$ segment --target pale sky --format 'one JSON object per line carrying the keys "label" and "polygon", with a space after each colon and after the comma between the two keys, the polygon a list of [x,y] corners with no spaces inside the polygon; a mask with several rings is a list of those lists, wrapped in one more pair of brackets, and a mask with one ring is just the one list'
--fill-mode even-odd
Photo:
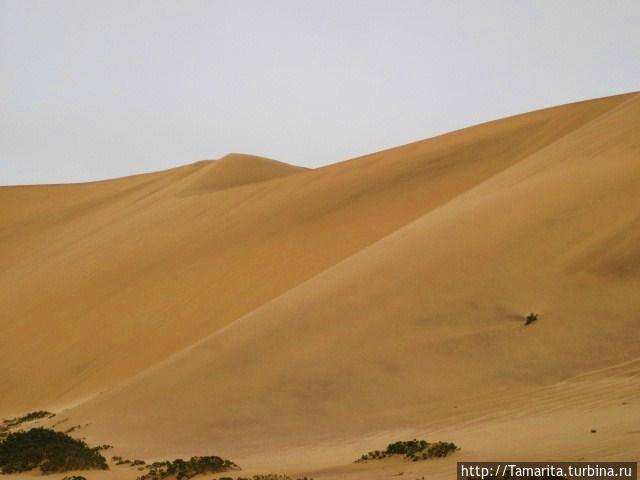
{"label": "pale sky", "polygon": [[0,184],[77,182],[163,169],[234,152],[252,153],[295,164],[316,167],[513,114],[574,101],[640,90],[640,0],[459,1],[357,0],[224,1],[216,0],[65,1],[0,0]]}

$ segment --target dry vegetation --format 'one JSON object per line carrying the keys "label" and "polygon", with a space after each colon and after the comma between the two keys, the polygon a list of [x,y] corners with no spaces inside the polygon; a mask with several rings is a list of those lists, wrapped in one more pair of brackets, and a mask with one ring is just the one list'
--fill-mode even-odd
{"label": "dry vegetation", "polygon": [[0,439],[8,435],[11,429],[18,427],[23,424],[31,422],[36,420],[48,418],[53,418],[56,414],[46,411],[40,410],[38,411],[31,412],[19,417],[8,419],[3,420],[0,426]]}
{"label": "dry vegetation", "polygon": [[395,456],[403,456],[405,459],[413,461],[425,460],[433,458],[441,458],[450,455],[461,448],[450,442],[439,442],[430,443],[424,440],[413,439],[406,441],[399,441],[389,444],[386,449],[382,451],[378,450],[370,452],[361,456],[356,462],[366,462],[370,460],[378,460]]}
{"label": "dry vegetation", "polygon": [[[238,465],[229,460],[223,459],[217,456],[205,456],[201,457],[193,457],[188,460],[178,459],[171,461],[155,462],[147,466],[149,472],[137,478],[140,480],[161,480],[174,477],[178,480],[186,480],[195,476],[203,474],[216,473],[239,469]],[[139,465],[144,465],[144,462],[140,461]]]}
{"label": "dry vegetation", "polygon": [[64,433],[42,428],[33,428],[29,430],[9,433],[0,443],[0,471],[5,474],[25,472],[38,468],[44,474],[74,470],[109,469],[106,461],[97,448],[91,448],[84,442],[70,437]]}

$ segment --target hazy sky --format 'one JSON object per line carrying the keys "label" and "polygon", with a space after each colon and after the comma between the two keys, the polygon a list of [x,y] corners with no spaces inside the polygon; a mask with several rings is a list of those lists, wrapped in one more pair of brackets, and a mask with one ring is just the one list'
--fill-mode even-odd
{"label": "hazy sky", "polygon": [[230,151],[258,154],[291,163],[314,167],[428,137],[465,126],[542,107],[640,89],[640,1],[519,1],[403,1],[297,1],[184,1],[62,1],[0,0],[0,184],[82,181],[155,170],[221,156]]}

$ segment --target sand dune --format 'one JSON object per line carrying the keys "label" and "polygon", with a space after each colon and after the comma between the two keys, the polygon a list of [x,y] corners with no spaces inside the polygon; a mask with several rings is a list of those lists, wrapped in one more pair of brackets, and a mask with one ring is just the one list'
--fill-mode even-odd
{"label": "sand dune", "polygon": [[[217,452],[251,467],[312,471],[319,478],[383,478],[404,465],[343,466],[359,454],[405,435],[439,435],[463,445],[462,455],[577,458],[578,454],[610,457],[638,451],[640,437],[622,432],[640,418],[638,392],[640,248],[640,94],[628,94],[532,112],[310,171],[258,157],[235,155],[163,172],[89,184],[0,188],[0,221],[2,330],[0,414],[76,405],[62,414],[75,423],[91,423],[82,434],[130,456],[154,458]],[[416,473],[450,478],[451,460],[413,467]],[[595,445],[582,433],[595,418],[612,430]],[[539,312],[540,321],[525,328],[524,314]],[[539,449],[528,450],[532,438]]]}
{"label": "sand dune", "polygon": [[261,157],[241,154],[229,154],[219,160],[207,162],[209,164],[201,164],[202,168],[187,178],[184,192],[189,193],[199,193],[216,191],[264,181],[305,171],[305,168],[297,167]]}

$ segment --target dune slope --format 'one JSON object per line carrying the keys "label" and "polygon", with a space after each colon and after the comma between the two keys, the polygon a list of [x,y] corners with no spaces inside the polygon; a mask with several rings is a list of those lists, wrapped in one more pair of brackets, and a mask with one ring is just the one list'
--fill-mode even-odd
{"label": "dune slope", "polygon": [[[143,176],[81,186],[22,187],[0,189],[0,200],[4,210],[0,236],[7,264],[0,280],[0,296],[6,312],[0,324],[7,346],[0,354],[0,376],[9,393],[0,399],[0,413],[75,403],[97,392],[105,391],[64,413],[75,423],[91,423],[84,433],[97,441],[116,444],[126,453],[150,458],[219,452],[235,459],[267,458],[270,450],[329,442],[337,446],[336,463],[350,460],[355,439],[370,434],[428,427],[460,406],[469,415],[487,415],[581,373],[635,359],[640,352],[638,252],[640,189],[640,96],[632,94],[564,106],[505,119],[316,170],[300,170],[277,164],[274,172],[240,179],[243,169],[229,159]],[[534,310],[541,320],[525,328],[522,317]]]}

